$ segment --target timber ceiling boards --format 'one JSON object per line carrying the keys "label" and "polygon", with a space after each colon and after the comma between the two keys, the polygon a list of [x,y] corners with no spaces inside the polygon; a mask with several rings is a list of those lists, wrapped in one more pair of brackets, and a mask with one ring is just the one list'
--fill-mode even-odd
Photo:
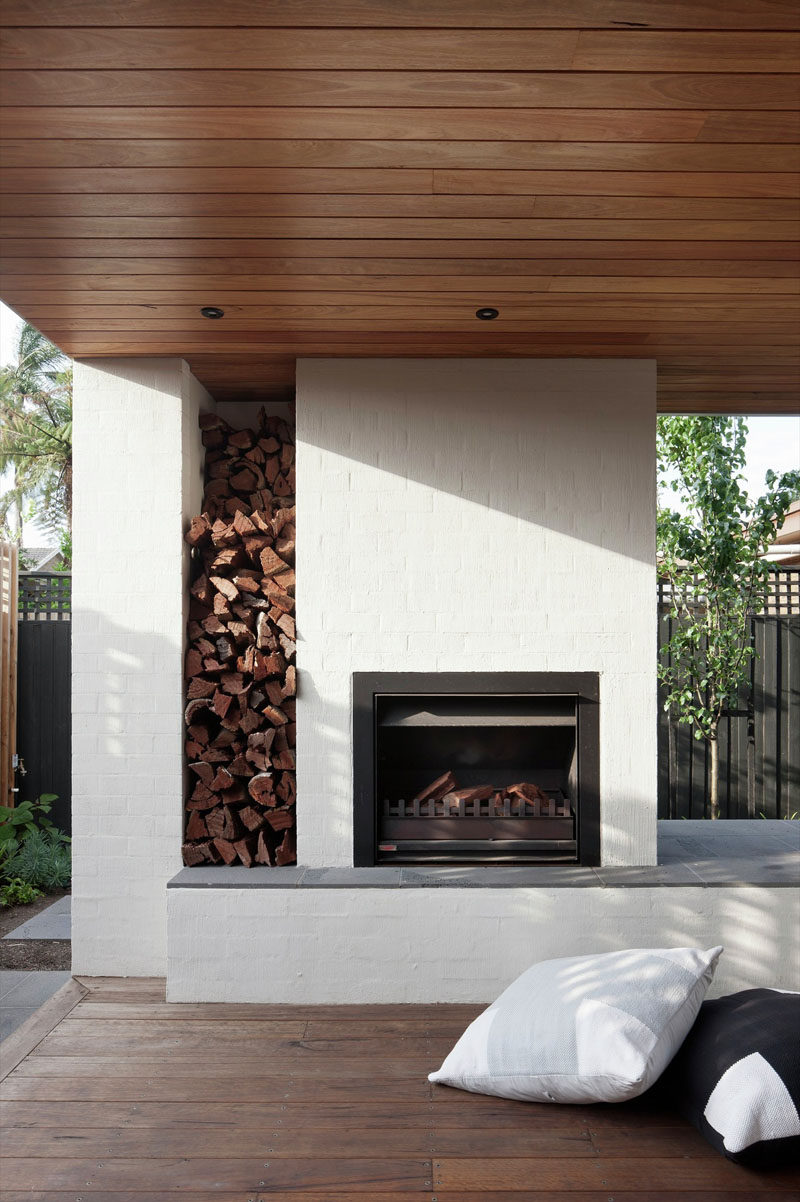
{"label": "timber ceiling boards", "polygon": [[[180,354],[217,397],[285,395],[291,390],[296,355],[573,355],[657,357],[661,409],[786,412],[798,407],[800,92],[800,15],[790,0],[227,0],[3,0],[0,246],[3,299],[72,355]],[[204,320],[203,305],[224,308],[223,320]],[[496,321],[476,321],[477,308],[497,307]]]}

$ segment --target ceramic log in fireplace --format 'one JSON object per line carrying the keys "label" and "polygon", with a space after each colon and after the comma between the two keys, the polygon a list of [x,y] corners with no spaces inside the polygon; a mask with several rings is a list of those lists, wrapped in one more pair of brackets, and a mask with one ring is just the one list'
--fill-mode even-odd
{"label": "ceramic log in fireplace", "polygon": [[596,866],[600,861],[599,766],[599,679],[597,673],[354,673],[353,678],[354,730],[354,862],[357,867],[388,863],[577,863]]}

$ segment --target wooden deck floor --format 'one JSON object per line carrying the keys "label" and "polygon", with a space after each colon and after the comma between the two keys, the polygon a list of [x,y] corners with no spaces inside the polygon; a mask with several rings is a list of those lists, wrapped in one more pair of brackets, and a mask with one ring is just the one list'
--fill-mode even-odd
{"label": "wooden deck floor", "polygon": [[258,1202],[290,1198],[295,1202],[499,1202],[712,1202],[800,1198],[800,1173],[752,1173],[720,1158],[687,1123],[644,1103],[588,1107],[548,1106],[496,1100],[427,1084],[426,1073],[440,1062],[477,1008],[461,1006],[316,1007],[165,1004],[162,981],[88,980],[89,993],[0,1084],[0,1202],[161,1202],[178,1194],[195,1202]]}

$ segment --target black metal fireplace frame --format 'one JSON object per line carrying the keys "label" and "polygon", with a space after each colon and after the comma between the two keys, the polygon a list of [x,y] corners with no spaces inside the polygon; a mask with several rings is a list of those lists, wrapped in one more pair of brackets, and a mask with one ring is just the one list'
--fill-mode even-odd
{"label": "black metal fireplace frame", "polygon": [[376,743],[376,698],[387,694],[404,695],[433,694],[441,696],[467,694],[565,695],[576,698],[578,714],[577,733],[581,791],[577,812],[577,860],[582,866],[600,865],[600,835],[599,674],[590,672],[496,672],[376,673],[354,672],[352,679],[354,787],[353,841],[354,867],[370,867],[378,864],[375,749]]}

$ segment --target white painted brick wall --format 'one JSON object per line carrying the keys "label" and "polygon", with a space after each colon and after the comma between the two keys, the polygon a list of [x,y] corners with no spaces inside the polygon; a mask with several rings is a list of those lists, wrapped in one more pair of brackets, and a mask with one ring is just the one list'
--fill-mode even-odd
{"label": "white painted brick wall", "polygon": [[550,888],[224,889],[169,889],[169,1001],[313,1003],[488,1002],[532,963],[545,959],[640,947],[724,946],[710,996],[756,987],[800,988],[796,934],[800,926],[800,895],[797,890],[746,885],[735,887]]}
{"label": "white painted brick wall", "polygon": [[298,615],[300,684],[298,707],[298,850],[300,863],[317,866],[352,864],[351,672],[355,671],[600,671],[601,725],[602,856],[604,864],[655,863],[656,809],[655,362],[625,360],[314,360],[297,362]]}
{"label": "white painted brick wall", "polygon": [[73,972],[82,974],[163,975],[166,968],[166,880],[181,867],[183,767],[182,736],[183,687],[182,672],[188,558],[181,539],[190,515],[198,510],[202,492],[202,450],[197,422],[199,409],[214,405],[180,359],[118,359],[76,363],[74,380],[73,651]]}

